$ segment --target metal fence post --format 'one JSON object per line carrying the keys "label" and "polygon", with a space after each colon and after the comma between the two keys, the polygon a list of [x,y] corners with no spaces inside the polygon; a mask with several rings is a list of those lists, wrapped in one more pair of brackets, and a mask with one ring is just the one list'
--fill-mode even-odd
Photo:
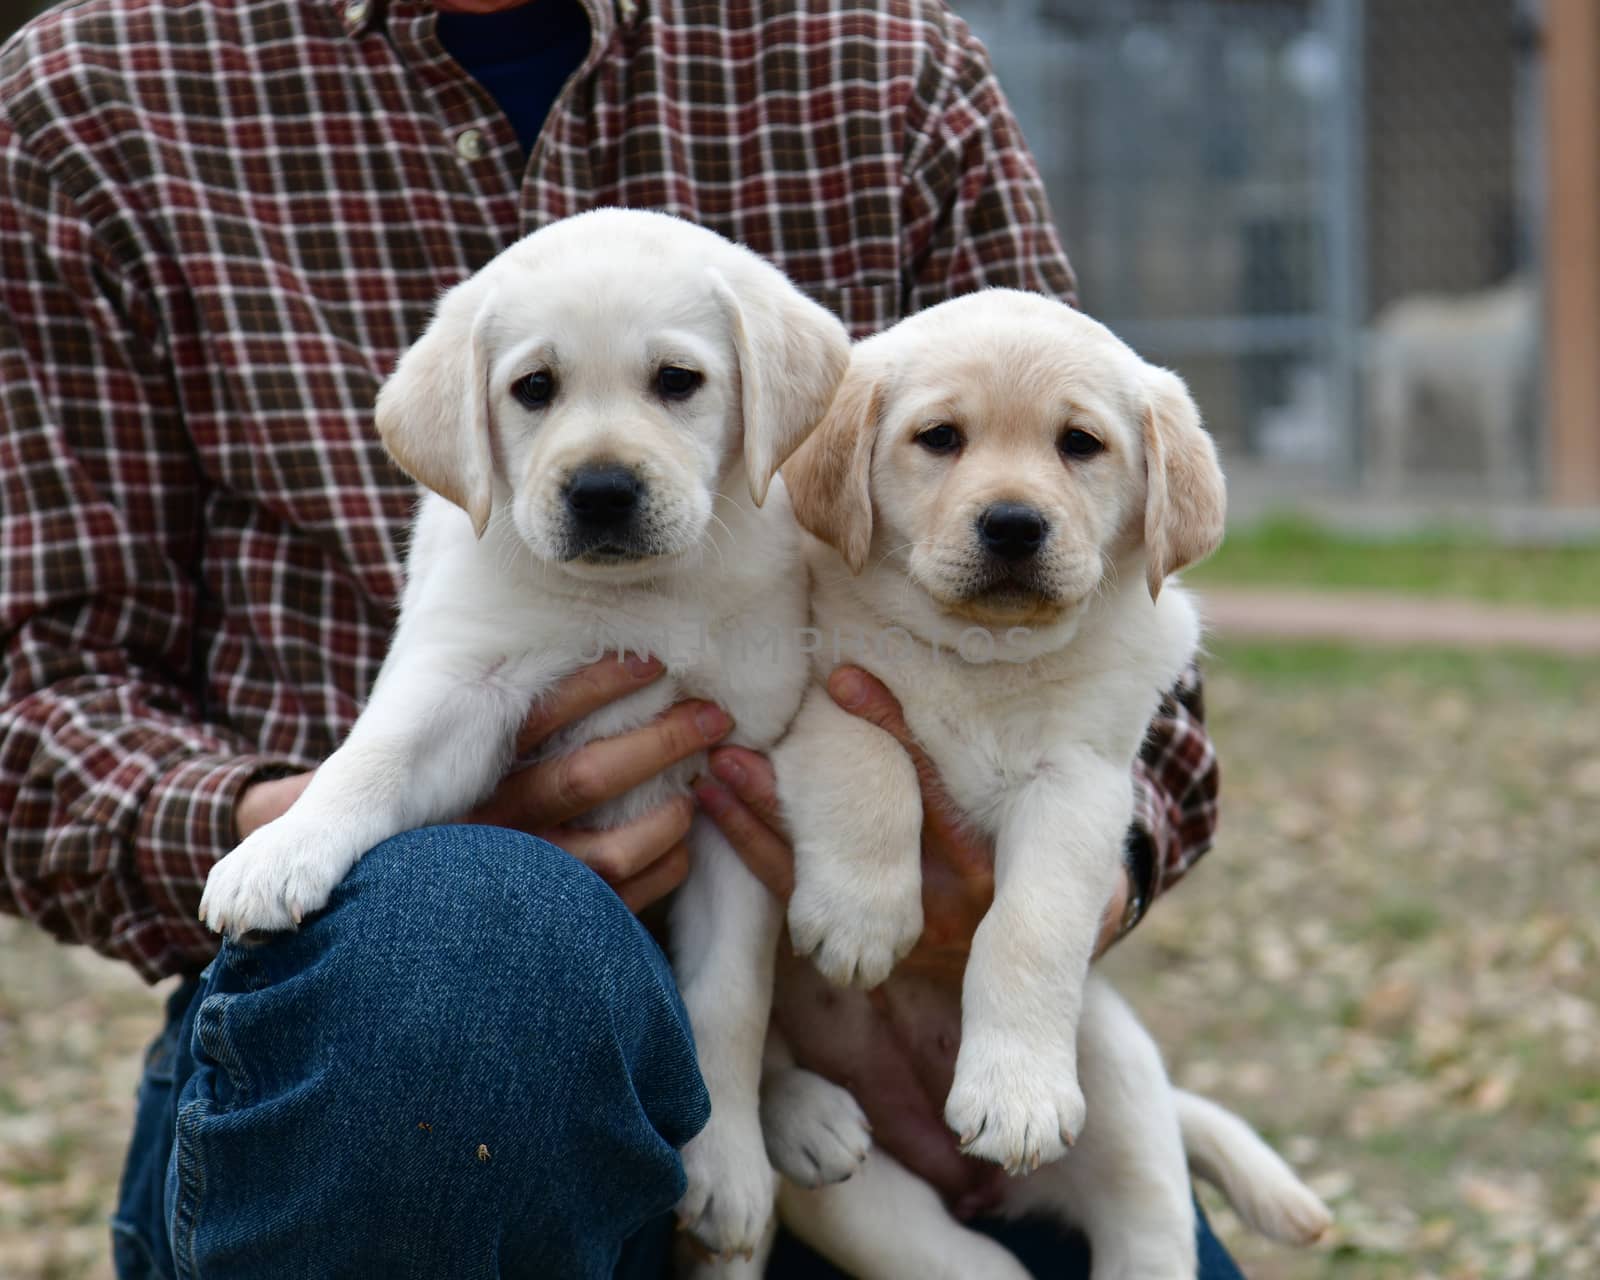
{"label": "metal fence post", "polygon": [[1352,486],[1360,483],[1364,464],[1362,394],[1366,313],[1366,221],[1364,71],[1364,0],[1321,0],[1321,24],[1335,52],[1335,88],[1321,123],[1324,146],[1324,259],[1327,291],[1325,307],[1329,379],[1329,408],[1335,426],[1344,433],[1346,478]]}

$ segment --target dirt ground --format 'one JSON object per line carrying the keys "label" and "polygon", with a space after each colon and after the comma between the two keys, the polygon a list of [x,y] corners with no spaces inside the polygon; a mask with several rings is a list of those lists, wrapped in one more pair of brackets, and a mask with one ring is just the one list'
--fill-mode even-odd
{"label": "dirt ground", "polygon": [[[1224,827],[1218,847],[1108,964],[1164,1045],[1177,1080],[1224,1100],[1254,1120],[1329,1199],[1339,1220],[1331,1238],[1305,1254],[1250,1240],[1225,1211],[1216,1220],[1255,1280],[1507,1280],[1600,1275],[1600,663],[1281,647],[1223,648],[1212,668],[1211,717],[1224,761]],[[104,1219],[114,1193],[142,1046],[157,1026],[159,998],[120,968],[0,920],[0,1276],[15,1280],[109,1277]]]}

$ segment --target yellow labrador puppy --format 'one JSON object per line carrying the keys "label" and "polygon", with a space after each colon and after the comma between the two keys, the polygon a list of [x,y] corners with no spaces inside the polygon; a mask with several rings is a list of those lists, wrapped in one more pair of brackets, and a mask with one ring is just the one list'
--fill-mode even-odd
{"label": "yellow labrador puppy", "polygon": [[[874,670],[896,694],[960,809],[997,844],[996,899],[975,937],[964,986],[962,1044],[945,1118],[971,1152],[1018,1171],[1061,1156],[1085,1122],[1074,1047],[1085,977],[1102,912],[1112,893],[1132,809],[1131,764],[1159,700],[1197,651],[1200,624],[1189,598],[1166,576],[1211,552],[1223,536],[1224,486],[1214,447],[1181,380],[1144,362],[1096,321],[1039,296],[997,289],[944,303],[860,344],[827,419],[788,472],[796,517],[812,533],[813,621],[823,636],[825,666],[841,658]],[[879,985],[921,934],[920,799],[910,759],[879,729],[845,713],[814,687],[775,761],[797,851],[789,924],[795,946],[834,982]]]}
{"label": "yellow labrador puppy", "polygon": [[[288,929],[320,907],[363,852],[396,833],[461,814],[495,786],[511,762],[516,732],[531,704],[566,674],[607,652],[654,653],[668,675],[589,717],[546,748],[552,753],[641,725],[686,696],[723,705],[737,726],[730,740],[766,750],[794,718],[808,675],[799,643],[806,607],[797,530],[776,471],[824,413],[850,358],[844,328],[757,256],[709,231],[661,214],[605,209],[558,222],[523,239],[443,298],[430,325],[380,391],[376,424],[393,457],[428,489],[413,529],[403,601],[392,647],[360,719],[289,812],[251,835],[211,871],[201,916],[228,934]],[[709,822],[697,818],[690,836],[693,868],[672,909],[672,954],[714,1108],[708,1126],[684,1151],[689,1186],[679,1211],[685,1226],[714,1254],[753,1249],[770,1214],[774,1183],[759,1127],[757,1090],[780,911]],[[596,827],[626,822],[684,791],[699,765],[692,760],[589,817]]]}
{"label": "yellow labrador puppy", "polygon": [[[1009,1184],[1007,1212],[1057,1212],[1087,1228],[1098,1280],[1193,1280],[1196,1239],[1184,1154],[1223,1183],[1253,1222],[1282,1239],[1314,1238],[1327,1211],[1238,1119],[1170,1087],[1154,1045],[1109,986],[1085,981],[1102,913],[1111,895],[1132,810],[1131,765],[1158,701],[1195,654],[1201,631],[1193,604],[1169,574],[1210,553],[1222,538],[1225,490],[1214,447],[1180,378],[1146,363],[1096,321],[1039,296],[995,289],[941,304],[860,344],[827,419],[785,469],[796,516],[807,530],[819,677],[843,660],[871,669],[892,689],[959,808],[996,844],[995,901],[976,933],[961,993],[961,1039],[945,1115],[966,1151],[1030,1176]],[[841,710],[815,684],[773,759],[797,854],[788,926],[796,948],[837,984],[880,985],[921,933],[920,794],[910,759],[889,735]],[[767,1134],[778,1167],[806,1186],[857,1173],[834,1188],[782,1190],[782,1215],[803,1237],[862,1275],[1023,1275],[995,1246],[949,1219],[931,1190],[867,1145],[849,1097],[779,1060],[768,1075]],[[827,1019],[834,1035],[850,1035],[851,1002],[832,1001]]]}

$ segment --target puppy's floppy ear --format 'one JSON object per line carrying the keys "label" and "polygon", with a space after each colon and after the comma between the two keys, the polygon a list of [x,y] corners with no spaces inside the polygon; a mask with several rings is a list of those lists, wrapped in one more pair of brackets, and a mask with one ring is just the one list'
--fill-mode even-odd
{"label": "puppy's floppy ear", "polygon": [[1146,476],[1144,534],[1147,562],[1147,582],[1152,601],[1157,597],[1166,576],[1211,554],[1223,540],[1226,504],[1224,482],[1213,440],[1201,425],[1199,411],[1182,380],[1168,370],[1153,370],[1151,399],[1146,408],[1143,429]]}
{"label": "puppy's floppy ear", "polygon": [[714,289],[725,313],[738,361],[741,385],[743,454],[751,497],[758,506],[764,502],[773,476],[822,418],[849,363],[849,339],[842,325],[832,314],[800,293],[774,268],[765,268],[758,273],[736,277],[744,287],[741,296],[721,273],[711,269]]}
{"label": "puppy's floppy ear", "polygon": [[469,279],[443,296],[425,333],[404,354],[378,394],[375,425],[392,458],[411,476],[466,511],[479,538],[488,522],[493,492],[493,466],[486,330],[493,297],[477,279]]}
{"label": "puppy's floppy ear", "polygon": [[784,480],[799,524],[838,552],[854,574],[860,572],[866,563],[873,531],[873,513],[870,486],[870,470],[882,406],[881,386],[877,378],[858,366],[847,375],[822,422],[784,468]]}

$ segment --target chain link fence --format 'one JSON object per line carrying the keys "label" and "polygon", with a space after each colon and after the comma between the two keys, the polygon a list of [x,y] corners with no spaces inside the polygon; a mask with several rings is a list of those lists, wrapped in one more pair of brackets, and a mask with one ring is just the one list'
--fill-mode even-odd
{"label": "chain link fence", "polygon": [[1151,357],[1178,368],[1190,381],[1235,471],[1307,487],[1528,496],[1537,473],[1539,143],[1536,5],[1525,0],[958,0],[958,8],[988,45],[1042,168],[1087,307]]}

